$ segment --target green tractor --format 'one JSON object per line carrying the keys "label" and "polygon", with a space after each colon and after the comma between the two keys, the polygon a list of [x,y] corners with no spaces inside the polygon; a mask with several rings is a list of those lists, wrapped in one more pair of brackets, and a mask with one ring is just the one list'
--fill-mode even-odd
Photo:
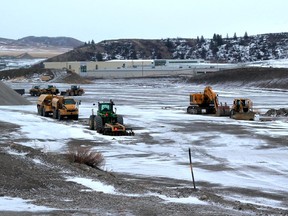
{"label": "green tractor", "polygon": [[132,128],[128,128],[123,125],[123,118],[121,115],[117,115],[116,112],[116,107],[114,112],[113,106],[114,108],[114,103],[111,99],[110,102],[104,102],[102,103],[98,102],[98,108],[97,115],[94,114],[94,110],[92,108],[92,115],[90,115],[89,120],[89,127],[91,130],[95,130],[99,133],[104,135],[123,136],[133,136],[134,134]]}

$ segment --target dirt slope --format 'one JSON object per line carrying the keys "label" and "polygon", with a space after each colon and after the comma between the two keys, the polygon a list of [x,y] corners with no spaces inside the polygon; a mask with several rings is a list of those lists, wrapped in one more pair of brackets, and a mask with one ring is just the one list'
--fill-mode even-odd
{"label": "dirt slope", "polygon": [[210,74],[205,74],[190,78],[189,81],[198,84],[204,84],[211,85],[220,84],[234,86],[245,86],[265,88],[271,88],[288,89],[288,68],[260,68],[252,67],[250,68],[242,68],[226,70]]}
{"label": "dirt slope", "polygon": [[0,82],[0,105],[27,105],[31,104],[31,102],[22,97],[22,96],[9,87],[1,81]]}

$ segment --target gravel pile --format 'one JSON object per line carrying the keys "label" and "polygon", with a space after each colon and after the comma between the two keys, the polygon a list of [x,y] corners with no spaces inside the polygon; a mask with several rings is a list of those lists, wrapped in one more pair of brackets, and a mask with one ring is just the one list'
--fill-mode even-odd
{"label": "gravel pile", "polygon": [[0,80],[0,105],[30,105],[31,103],[31,102],[24,98],[19,94],[2,82]]}

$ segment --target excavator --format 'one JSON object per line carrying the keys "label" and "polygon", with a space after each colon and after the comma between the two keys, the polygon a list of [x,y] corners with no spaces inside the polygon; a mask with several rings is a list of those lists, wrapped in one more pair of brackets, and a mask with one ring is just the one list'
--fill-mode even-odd
{"label": "excavator", "polygon": [[218,116],[230,116],[230,107],[225,103],[223,106],[221,102],[220,106],[218,100],[218,95],[213,91],[211,86],[207,86],[204,88],[204,92],[194,93],[190,94],[190,106],[187,107],[187,113],[192,114],[214,114]]}

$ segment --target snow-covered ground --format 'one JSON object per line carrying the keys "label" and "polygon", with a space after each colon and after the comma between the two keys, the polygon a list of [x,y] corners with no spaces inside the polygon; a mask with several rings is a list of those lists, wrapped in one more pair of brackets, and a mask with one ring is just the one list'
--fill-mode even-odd
{"label": "snow-covered ground", "polygon": [[[94,84],[82,85],[85,91],[85,96],[75,97],[82,102],[80,106],[80,118],[88,118],[95,102],[113,99],[117,108],[117,113],[124,115],[124,123],[134,128],[135,136],[131,137],[114,137],[100,135],[77,122],[73,124],[42,117],[36,115],[36,105],[20,106],[0,106],[1,121],[10,122],[21,126],[20,132],[11,134],[14,139],[26,137],[29,141],[19,141],[19,144],[41,149],[45,151],[62,152],[67,151],[67,143],[72,139],[79,139],[92,141],[98,146],[94,148],[105,156],[106,163],[105,170],[140,175],[172,178],[182,180],[191,180],[188,151],[191,147],[194,172],[196,182],[206,182],[219,188],[232,187],[255,190],[273,194],[283,193],[288,195],[288,149],[287,145],[288,131],[288,121],[280,121],[265,122],[257,121],[238,121],[225,117],[218,117],[186,114],[190,93],[203,91],[204,87],[180,82],[176,79],[162,79],[118,80],[96,80]],[[263,113],[272,108],[287,108],[288,91],[257,89],[238,89],[221,86],[217,86],[213,88],[219,95],[220,102],[227,102],[230,106],[234,97],[249,97],[254,103],[255,110]],[[235,193],[236,194],[220,194],[226,198],[266,206],[270,206],[288,209],[287,202]],[[8,83],[12,87],[29,89],[33,83]],[[73,181],[85,185],[92,183],[87,179],[69,177],[66,181]],[[108,193],[114,193],[114,189],[106,186],[96,185]],[[54,84],[61,90],[69,88],[68,84]],[[30,101],[35,102],[37,98],[26,96]],[[15,200],[3,198],[6,202]],[[0,210],[6,209],[0,205]]]}

